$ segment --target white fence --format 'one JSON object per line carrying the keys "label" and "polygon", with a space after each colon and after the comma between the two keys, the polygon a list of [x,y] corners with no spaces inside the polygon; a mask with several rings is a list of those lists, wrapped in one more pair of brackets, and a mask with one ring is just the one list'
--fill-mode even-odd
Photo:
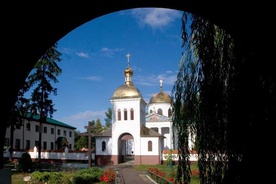
{"label": "white fence", "polygon": [[[63,160],[61,161],[68,160],[76,160],[83,161],[88,160],[88,156],[87,151],[70,151],[66,150],[64,151],[41,151],[41,159],[50,160]],[[38,153],[37,149],[32,149],[34,150],[29,150],[28,152],[33,160],[38,159]],[[24,152],[25,151],[13,151],[13,158],[19,159]],[[8,149],[4,151],[4,158],[9,158],[10,154],[8,150]],[[91,155],[92,160],[96,159],[95,158],[95,154],[93,152]]]}
{"label": "white fence", "polygon": [[[66,149],[63,151],[41,151],[41,159],[48,160],[59,160],[62,162],[66,161],[70,162],[70,160],[74,162],[81,161],[88,161],[88,156],[87,151],[69,151]],[[38,159],[38,152],[36,148],[28,151],[28,152],[33,160]],[[25,151],[13,151],[13,158],[15,159],[19,159],[24,152]],[[197,161],[198,159],[198,155],[195,153],[191,153],[190,156],[190,161]],[[177,153],[173,153],[172,155],[173,161],[178,161],[178,155]],[[8,150],[8,149],[4,151],[4,158],[9,158],[10,154]],[[162,156],[162,160],[165,161],[167,156],[168,156],[168,152],[163,152]],[[91,159],[94,160],[95,160],[95,153],[92,153],[91,155]]]}

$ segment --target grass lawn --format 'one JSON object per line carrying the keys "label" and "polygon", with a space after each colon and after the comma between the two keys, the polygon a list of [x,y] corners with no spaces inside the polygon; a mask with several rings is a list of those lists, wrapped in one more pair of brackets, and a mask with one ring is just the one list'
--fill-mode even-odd
{"label": "grass lawn", "polygon": [[12,175],[12,183],[10,184],[26,184],[26,183],[23,179],[25,176],[30,175],[29,173],[23,174],[19,172],[13,172]]}

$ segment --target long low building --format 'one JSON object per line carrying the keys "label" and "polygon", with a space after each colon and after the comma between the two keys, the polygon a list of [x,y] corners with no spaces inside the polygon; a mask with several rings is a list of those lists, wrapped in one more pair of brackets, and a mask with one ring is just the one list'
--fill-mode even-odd
{"label": "long low building", "polygon": [[74,131],[76,128],[62,122],[47,117],[45,123],[43,123],[41,127],[39,121],[40,115],[35,115],[31,117],[31,114],[28,114],[22,125],[15,127],[13,132],[11,127],[7,128],[5,138],[5,147],[11,147],[15,150],[27,150],[35,148],[33,147],[38,147],[39,143],[39,131],[41,131],[41,150],[63,150],[66,146],[69,150],[74,148]]}

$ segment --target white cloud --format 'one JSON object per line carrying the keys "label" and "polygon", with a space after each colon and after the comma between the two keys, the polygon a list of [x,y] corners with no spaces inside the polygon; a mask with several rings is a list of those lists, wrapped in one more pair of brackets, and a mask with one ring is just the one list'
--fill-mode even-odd
{"label": "white cloud", "polygon": [[170,9],[158,8],[140,8],[132,10],[132,15],[137,19],[138,23],[142,26],[147,25],[155,29],[161,28],[165,28],[167,26],[177,18],[181,17],[182,16],[180,12],[180,11]]}
{"label": "white cloud", "polygon": [[76,55],[78,55],[80,57],[85,58],[89,58],[89,55],[87,53],[81,52],[77,52]]}
{"label": "white cloud", "polygon": [[65,47],[61,48],[61,52],[65,54],[66,52],[66,54],[70,54],[72,50],[73,49],[67,48],[63,48]]}
{"label": "white cloud", "polygon": [[160,82],[161,78],[163,82],[163,86],[166,85],[172,86],[176,80],[177,76],[172,72],[168,72],[168,71],[163,74],[155,75],[144,76],[146,75],[140,76],[136,76],[134,83],[143,86],[159,86],[160,84]]}
{"label": "white cloud", "polygon": [[120,52],[124,50],[123,48],[118,48],[112,49],[105,47],[104,46],[101,50],[102,54],[107,57],[113,57],[114,56],[116,52]]}
{"label": "white cloud", "polygon": [[94,81],[102,81],[102,77],[96,76],[90,76],[88,77],[83,77],[78,79],[81,79]]}
{"label": "white cloud", "polygon": [[[102,124],[105,125],[105,122],[103,121],[106,116],[105,114],[106,110],[101,110],[103,111],[89,111],[81,112],[71,116],[62,118],[61,121],[72,126],[77,128],[78,130],[83,131],[84,131],[84,126],[87,126],[89,121],[96,120],[96,119],[100,119]],[[83,126],[83,130],[82,128]]]}

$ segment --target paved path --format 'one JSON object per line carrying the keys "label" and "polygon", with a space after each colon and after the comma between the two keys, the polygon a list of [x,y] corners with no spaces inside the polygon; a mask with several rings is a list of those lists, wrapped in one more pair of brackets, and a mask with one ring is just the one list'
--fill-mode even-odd
{"label": "paved path", "polygon": [[108,166],[114,168],[118,173],[116,183],[119,184],[154,184],[155,182],[150,179],[146,176],[146,171],[140,171],[135,169],[133,164],[130,161],[129,163],[125,163],[116,165]]}

